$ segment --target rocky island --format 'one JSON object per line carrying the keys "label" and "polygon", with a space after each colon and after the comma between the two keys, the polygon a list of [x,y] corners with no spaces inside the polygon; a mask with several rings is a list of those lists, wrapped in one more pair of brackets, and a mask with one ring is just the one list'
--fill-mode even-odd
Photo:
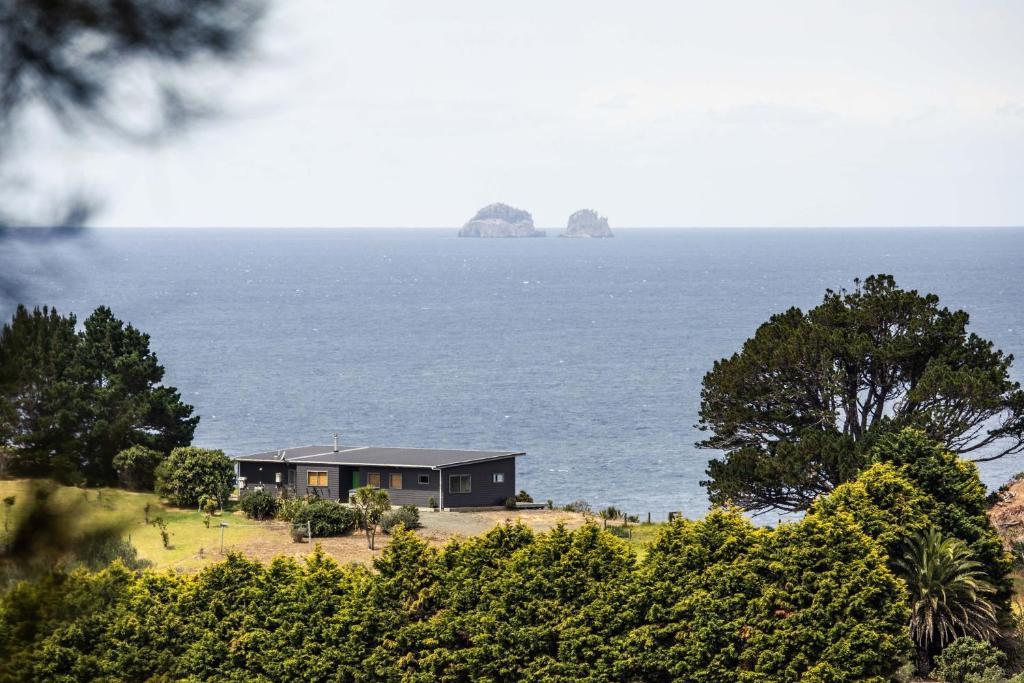
{"label": "rocky island", "polygon": [[567,227],[560,237],[599,238],[610,238],[614,236],[609,226],[607,218],[599,215],[596,211],[589,209],[583,209],[574,213],[569,217]]}
{"label": "rocky island", "polygon": [[500,203],[494,203],[480,209],[473,218],[464,225],[458,233],[459,237],[544,237],[546,232],[535,228],[532,217],[529,212]]}

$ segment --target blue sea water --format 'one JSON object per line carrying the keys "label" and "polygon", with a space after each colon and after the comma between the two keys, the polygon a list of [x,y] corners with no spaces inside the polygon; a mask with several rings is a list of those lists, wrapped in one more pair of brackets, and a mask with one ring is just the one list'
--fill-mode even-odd
{"label": "blue sea water", "polygon": [[[828,288],[850,287],[854,277],[891,272],[902,286],[937,292],[945,305],[970,311],[973,330],[1024,360],[1024,229],[736,229],[620,230],[613,240],[476,240],[455,238],[455,230],[97,230],[72,242],[0,253],[0,267],[24,286],[14,295],[26,304],[50,304],[83,317],[101,303],[148,333],[172,383],[202,417],[195,442],[237,453],[327,441],[338,430],[344,443],[525,450],[519,464],[519,484],[539,500],[586,500],[660,518],[673,509],[698,517],[708,508],[701,482],[710,452],[694,448],[701,378],[715,360],[733,353],[767,316],[793,305],[812,307]],[[1024,467],[1024,457],[1010,457],[981,466],[986,484],[996,485]],[[1024,379],[1024,362],[1017,363],[1016,379]],[[0,312],[8,316],[14,303],[8,299]]]}

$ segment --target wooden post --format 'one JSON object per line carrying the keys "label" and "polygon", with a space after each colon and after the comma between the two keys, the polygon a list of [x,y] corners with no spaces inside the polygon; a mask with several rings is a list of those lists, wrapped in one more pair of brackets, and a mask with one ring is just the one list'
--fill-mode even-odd
{"label": "wooden post", "polygon": [[308,541],[310,544],[312,539],[311,530],[311,520],[307,520],[307,533]]}
{"label": "wooden post", "polygon": [[647,523],[650,524],[651,522],[651,514],[649,511],[647,514]]}

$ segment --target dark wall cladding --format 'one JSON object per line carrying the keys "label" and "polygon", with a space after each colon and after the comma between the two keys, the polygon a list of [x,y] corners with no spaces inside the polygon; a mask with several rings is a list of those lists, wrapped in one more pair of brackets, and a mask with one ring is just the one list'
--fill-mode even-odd
{"label": "dark wall cladding", "polygon": [[[515,457],[510,457],[486,462],[443,468],[444,477],[444,507],[478,507],[503,505],[506,499],[516,494],[515,471]],[[451,477],[464,474],[470,476],[470,493],[451,493]],[[503,482],[494,482],[494,474],[503,474]]]}
{"label": "dark wall cladding", "polygon": [[[246,478],[246,490],[251,490],[255,487],[261,485],[269,492],[276,493],[288,482],[287,473],[287,463],[251,462],[238,461],[238,476]],[[280,474],[280,481],[281,487],[278,486],[277,474]]]}
{"label": "dark wall cladding", "polygon": [[[422,468],[400,468],[390,467],[321,465],[297,463],[293,464],[266,462],[238,462],[239,476],[246,477],[247,491],[262,484],[264,489],[278,495],[286,485],[293,483],[295,494],[301,496],[312,494],[320,497],[347,501],[350,489],[368,485],[372,474],[380,475],[379,486],[387,491],[393,505],[413,504],[424,508],[432,501],[445,507],[479,507],[503,505],[506,499],[516,493],[515,457],[501,459],[455,466],[437,470]],[[467,493],[452,493],[451,488],[451,477],[457,475],[469,475],[471,490]],[[327,486],[310,486],[308,477],[310,472],[327,472]],[[394,474],[401,477],[401,487],[392,488]],[[294,467],[293,479],[289,479],[288,466]],[[500,474],[504,481],[494,482],[495,474]],[[443,482],[444,492],[439,491]],[[277,478],[280,473],[280,486]]]}
{"label": "dark wall cladding", "polygon": [[[323,498],[329,498],[337,500],[343,499],[341,493],[342,487],[340,480],[339,465],[316,465],[296,464],[296,491],[298,495],[316,495]],[[309,472],[327,472],[328,482],[327,487],[310,486],[308,476]],[[346,492],[344,499],[347,499],[347,487],[344,488]]]}

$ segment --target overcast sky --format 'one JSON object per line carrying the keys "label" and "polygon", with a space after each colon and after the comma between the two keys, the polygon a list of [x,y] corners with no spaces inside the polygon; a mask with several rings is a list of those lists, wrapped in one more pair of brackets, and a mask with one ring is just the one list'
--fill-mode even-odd
{"label": "overcast sky", "polygon": [[531,211],[538,226],[561,226],[572,211],[589,206],[608,216],[612,226],[847,226],[1024,225],[1024,1],[730,2],[507,2],[277,0],[262,58],[229,84],[210,82],[223,97],[224,118],[155,151],[49,140],[37,154],[52,169],[105,199],[97,225],[123,226],[458,226],[484,204],[499,200]]}

